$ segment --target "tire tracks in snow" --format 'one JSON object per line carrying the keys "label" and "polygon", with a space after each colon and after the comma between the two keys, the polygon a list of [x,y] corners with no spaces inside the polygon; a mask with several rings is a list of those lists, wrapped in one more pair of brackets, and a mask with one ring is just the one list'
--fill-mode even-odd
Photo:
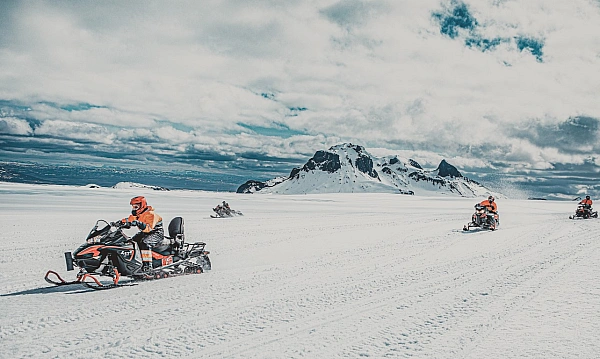
{"label": "tire tracks in snow", "polygon": [[[493,283],[515,283],[513,291],[517,290],[528,281],[537,280],[541,276],[551,277],[554,274],[560,273],[560,270],[585,251],[585,246],[576,246],[573,248],[566,246],[568,250],[560,255],[555,257],[550,256],[549,259],[545,260],[540,263],[535,263],[523,266],[515,266],[512,268],[506,268],[504,272],[509,271],[508,273],[504,273],[499,277],[486,277],[476,280],[487,272],[494,274],[495,263],[504,263],[504,258],[501,256],[486,266],[481,267],[481,263],[471,263],[471,266],[480,269],[474,273],[472,269],[461,273],[459,277],[463,282],[461,286],[471,285],[486,290],[486,293],[474,293],[474,298],[480,300],[470,300],[476,303],[482,302],[481,298],[491,298],[489,293],[494,286],[490,287],[486,285],[491,279]],[[312,326],[317,327],[336,321],[356,318],[356,313],[368,313],[393,305],[398,298],[402,298],[406,300],[409,298],[421,298],[428,295],[433,296],[438,296],[442,295],[444,291],[454,288],[452,285],[448,287],[441,286],[436,288],[435,283],[432,291],[422,290],[415,293],[413,288],[409,288],[413,294],[405,296],[401,296],[394,293],[389,296],[394,299],[378,297],[374,300],[361,303],[332,312],[320,313],[320,315],[329,318],[316,326],[314,322],[305,327],[300,328],[289,335],[280,334],[276,339],[270,339],[264,342],[260,341],[260,335],[249,340],[253,345],[244,350],[229,352],[232,357],[243,354],[252,349],[279,341],[291,336],[293,340],[302,341],[302,338],[297,338],[302,332],[306,333],[308,328]],[[437,322],[438,326],[452,318],[464,319],[457,314],[448,314],[451,313],[462,313],[473,305],[461,304],[468,302],[459,302],[453,306],[452,311],[429,318],[425,318],[422,323],[417,322],[412,330],[404,330],[402,337],[404,340],[398,342],[408,346],[403,349],[409,349],[412,343],[414,350],[410,351],[411,355],[423,350],[423,338],[417,338],[413,340],[409,338],[412,333],[423,333],[425,328],[430,327]],[[529,258],[531,249],[536,251],[537,247],[531,246],[527,246],[515,253],[508,251],[507,256],[514,257],[513,262],[529,263],[523,259]],[[369,353],[361,353],[358,349],[350,353],[345,352],[351,356],[356,356]],[[532,230],[523,234],[524,237],[531,236],[536,232],[532,227]],[[210,354],[216,354],[228,356],[227,352],[207,352]],[[389,348],[385,348],[388,350],[387,354],[398,354],[398,351],[394,352]],[[354,313],[351,315],[342,314],[336,317],[335,312],[344,313]],[[437,333],[437,336],[443,336],[443,330]],[[383,299],[383,304],[377,305],[377,303]],[[418,302],[429,303],[420,299],[416,302]],[[374,357],[380,357],[381,353],[377,353]],[[442,283],[449,277],[443,277]],[[432,341],[430,332],[428,340]],[[319,343],[325,339],[321,337]],[[429,285],[425,288],[430,288],[433,286]],[[517,298],[522,294],[516,294]],[[510,293],[505,295],[510,297]],[[364,345],[364,347],[369,347],[369,345]],[[499,291],[496,287],[495,292]],[[362,312],[359,308],[363,308]],[[336,333],[328,333],[333,335]],[[242,341],[242,344],[247,341]],[[424,346],[427,346],[426,341]],[[441,282],[434,282],[438,284]]]}

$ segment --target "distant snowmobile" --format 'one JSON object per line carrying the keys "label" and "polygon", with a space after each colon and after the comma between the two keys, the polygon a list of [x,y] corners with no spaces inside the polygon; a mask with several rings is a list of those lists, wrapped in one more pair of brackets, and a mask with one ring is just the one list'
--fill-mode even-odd
{"label": "distant snowmobile", "polygon": [[211,215],[211,218],[224,218],[238,216],[243,216],[243,213],[241,211],[237,211],[230,208],[229,204],[223,200],[222,204],[217,205],[213,210],[215,213],[215,215]]}
{"label": "distant snowmobile", "polygon": [[[50,270],[46,273],[45,280],[52,284],[61,285],[81,284],[93,289],[108,289],[126,285],[132,285],[138,280],[158,279],[186,274],[198,274],[211,269],[211,263],[208,257],[209,252],[204,250],[206,243],[198,242],[191,244],[185,243],[183,221],[183,217],[174,217],[168,227],[169,237],[165,237],[162,243],[152,249],[152,270],[145,272],[140,272],[142,265],[141,252],[137,244],[131,240],[122,230],[128,227],[128,223],[117,222],[109,223],[104,220],[98,220],[88,235],[85,243],[72,253],[66,251],[65,256],[67,271],[73,270],[75,265],[80,268],[75,280],[70,282],[64,280],[55,272]],[[107,276],[112,278],[112,283],[106,284],[99,281],[98,276]],[[119,282],[122,276],[130,277],[134,281],[124,282]],[[51,279],[52,274],[57,279]]]}
{"label": "distant snowmobile", "polygon": [[581,219],[598,218],[598,212],[593,210],[591,206],[582,204],[579,204],[574,215],[569,216],[569,219]]}
{"label": "distant snowmobile", "polygon": [[472,216],[472,221],[464,226],[462,230],[467,231],[472,227],[478,227],[484,229],[495,230],[499,225],[499,215],[488,211],[487,207],[483,206],[480,204],[475,204],[475,212]]}

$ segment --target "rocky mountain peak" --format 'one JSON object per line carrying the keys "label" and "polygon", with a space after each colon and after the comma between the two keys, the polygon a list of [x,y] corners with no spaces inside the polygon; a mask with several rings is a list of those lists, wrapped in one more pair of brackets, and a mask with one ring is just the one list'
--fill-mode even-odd
{"label": "rocky mountain peak", "polygon": [[456,178],[463,177],[461,173],[457,170],[457,168],[447,162],[443,159],[438,166],[436,170],[437,172],[438,170],[438,176],[443,177],[454,177]]}

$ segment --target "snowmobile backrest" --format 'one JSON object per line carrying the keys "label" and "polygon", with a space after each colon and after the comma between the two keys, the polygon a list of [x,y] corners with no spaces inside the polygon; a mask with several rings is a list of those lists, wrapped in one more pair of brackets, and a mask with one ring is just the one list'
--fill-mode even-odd
{"label": "snowmobile backrest", "polygon": [[183,239],[184,233],[184,221],[182,217],[174,217],[170,222],[168,228],[169,237],[173,239],[179,238],[178,237]]}

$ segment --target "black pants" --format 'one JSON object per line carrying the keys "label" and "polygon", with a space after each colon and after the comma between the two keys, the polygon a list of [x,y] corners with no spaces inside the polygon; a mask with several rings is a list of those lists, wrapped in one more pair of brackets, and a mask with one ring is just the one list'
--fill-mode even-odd
{"label": "black pants", "polygon": [[138,244],[140,250],[150,250],[151,248],[144,240],[147,236],[145,233],[141,232],[139,232],[130,239]]}

